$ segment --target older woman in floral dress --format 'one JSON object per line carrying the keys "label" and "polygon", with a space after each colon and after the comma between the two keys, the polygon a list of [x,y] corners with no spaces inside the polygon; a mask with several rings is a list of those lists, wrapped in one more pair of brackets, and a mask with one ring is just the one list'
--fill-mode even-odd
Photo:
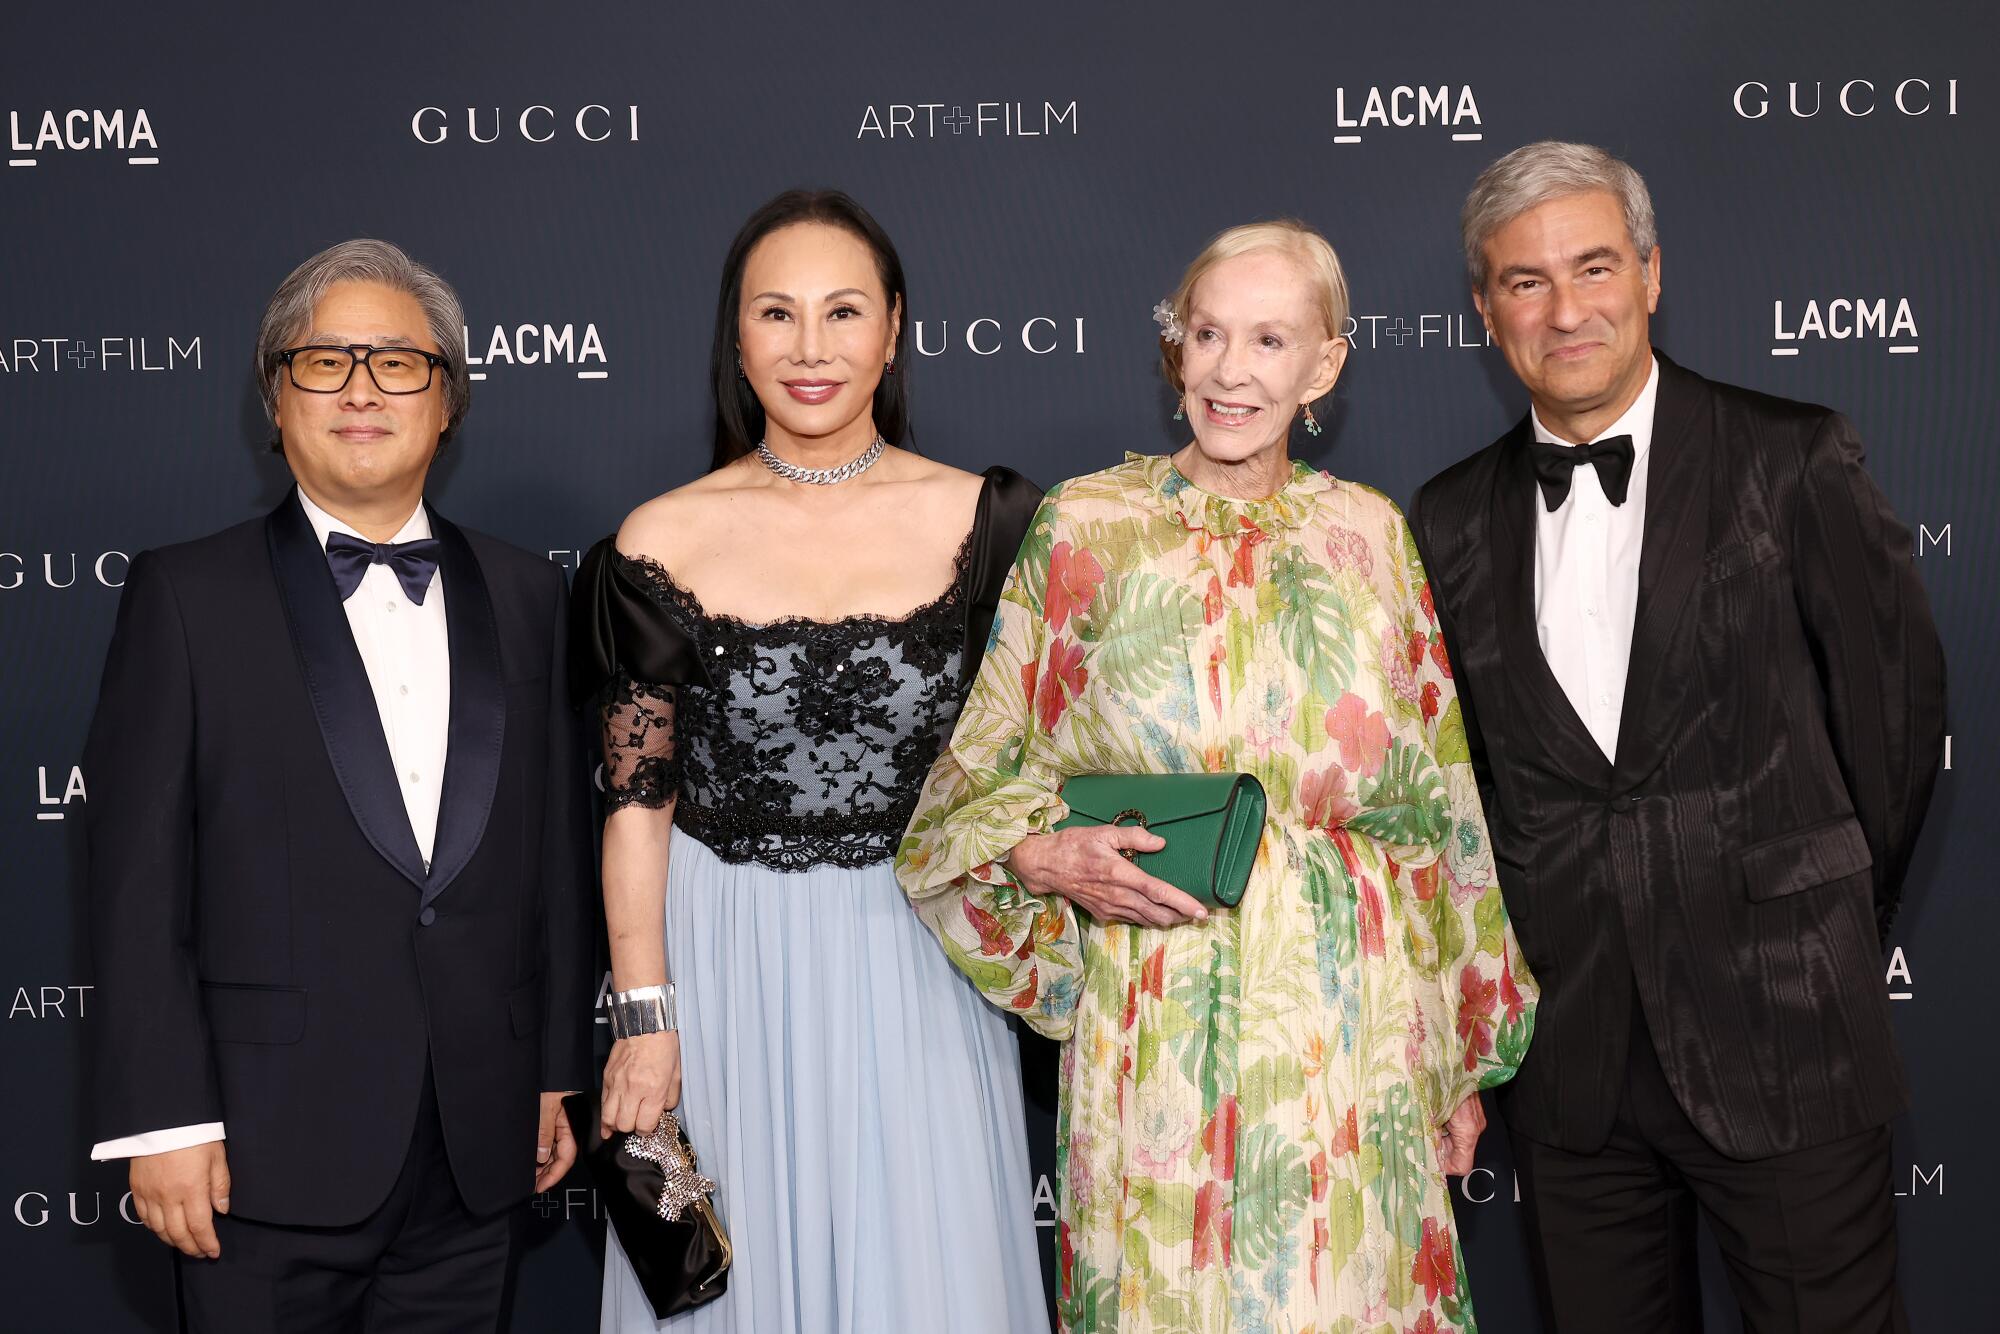
{"label": "older woman in floral dress", "polygon": [[[1298,223],[1237,227],[1212,241],[1161,310],[1163,363],[1195,438],[1172,457],[1138,456],[1050,492],[1020,552],[974,688],[899,850],[898,876],[926,922],[983,992],[1045,1034],[1065,1040],[1059,1133],[1062,1322],[1073,1331],[1469,1331],[1475,1328],[1444,1177],[1469,1168],[1482,1117],[1476,1092],[1511,1077],[1531,1036],[1534,994],[1503,906],[1449,667],[1420,562],[1401,512],[1381,494],[1291,460],[1289,430],[1333,385],[1345,356],[1346,283],[1331,247]],[[1269,796],[1268,825],[1241,905],[1209,911],[1119,855],[1163,845],[1139,828],[1052,829],[1066,813],[1061,784],[1074,773],[1253,773]]]}

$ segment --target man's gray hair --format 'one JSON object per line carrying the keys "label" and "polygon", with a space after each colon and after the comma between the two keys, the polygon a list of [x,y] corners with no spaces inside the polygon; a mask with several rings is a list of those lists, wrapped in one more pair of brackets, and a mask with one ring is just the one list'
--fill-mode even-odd
{"label": "man's gray hair", "polygon": [[308,335],[314,311],[330,286],[347,281],[373,282],[414,297],[424,312],[430,334],[446,364],[441,370],[447,417],[440,443],[450,441],[470,405],[469,375],[464,350],[464,314],[459,296],[444,279],[389,242],[366,238],[341,242],[305,260],[281,283],[264,311],[256,342],[255,362],[261,396],[267,416],[275,426],[280,375],[285,373],[280,353]]}
{"label": "man's gray hair", "polygon": [[1483,291],[1488,277],[1483,248],[1494,233],[1519,216],[1555,198],[1596,191],[1610,192],[1621,204],[1627,231],[1642,262],[1650,258],[1657,241],[1655,215],[1647,186],[1637,170],[1604,149],[1591,145],[1550,140],[1528,144],[1501,157],[1482,172],[1467,196],[1460,220],[1468,274],[1474,292]]}

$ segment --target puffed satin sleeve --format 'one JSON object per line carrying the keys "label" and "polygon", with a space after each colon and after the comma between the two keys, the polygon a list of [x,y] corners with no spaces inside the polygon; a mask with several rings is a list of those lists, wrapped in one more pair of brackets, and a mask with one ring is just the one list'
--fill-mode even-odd
{"label": "puffed satin sleeve", "polygon": [[591,548],[580,565],[573,593],[570,678],[578,704],[596,707],[602,739],[607,806],[613,811],[629,804],[657,808],[666,805],[679,790],[681,773],[675,706],[679,687],[707,682],[691,637],[625,569],[626,563],[608,537]]}
{"label": "puffed satin sleeve", "polygon": [[1420,976],[1437,989],[1436,1018],[1426,1036],[1425,1073],[1435,1079],[1434,1104],[1441,1119],[1477,1090],[1503,1083],[1516,1073],[1531,1039],[1538,989],[1526,965],[1507,914],[1448,655],[1428,581],[1413,534],[1400,514],[1393,516],[1389,551],[1396,635],[1412,662],[1421,744],[1445,782],[1445,811],[1437,846],[1400,850],[1399,886],[1412,898],[1407,918],[1412,960]]}
{"label": "puffed satin sleeve", "polygon": [[961,674],[968,687],[981,666],[1003,594],[1023,542],[1040,509],[1045,494],[1034,482],[1008,467],[996,466],[986,469],[976,513],[966,576],[968,591]]}
{"label": "puffed satin sleeve", "polygon": [[952,737],[927,776],[913,820],[897,851],[896,872],[919,917],[940,940],[948,956],[992,1003],[1019,1015],[1038,1032],[1060,1040],[1072,1032],[1082,969],[1080,929],[1066,900],[1044,901],[1024,892],[1000,860],[1029,834],[1046,832],[1067,811],[1058,794],[1061,778],[1048,761],[1032,705],[1033,681],[1048,639],[1043,613],[1060,487],[1040,504],[1000,593],[981,663]]}

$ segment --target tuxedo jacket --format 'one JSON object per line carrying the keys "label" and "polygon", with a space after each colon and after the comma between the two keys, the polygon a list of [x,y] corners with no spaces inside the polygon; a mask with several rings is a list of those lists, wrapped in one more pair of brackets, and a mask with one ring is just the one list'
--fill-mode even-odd
{"label": "tuxedo jacket", "polygon": [[94,956],[94,1116],[98,1141],[209,1121],[225,1122],[233,1214],[279,1224],[329,1226],[359,1222],[387,1197],[409,1151],[428,1067],[458,1190],[474,1212],[497,1210],[531,1193],[539,1091],[581,1089],[590,1081],[592,896],[582,744],[566,695],[564,577],[553,563],[430,515],[441,550],[451,677],[448,748],[433,859],[426,869],[409,823],[373,695],[321,545],[294,496],[266,517],[190,543],[142,553],[130,568],[83,762],[90,777],[88,888]]}
{"label": "tuxedo jacket", "polygon": [[1530,421],[1424,484],[1410,514],[1448,643],[1511,920],[1542,991],[1532,1049],[1502,1099],[1511,1128],[1541,1142],[1590,1153],[1606,1140],[1624,1079],[1632,1004],[1638,1003],[1675,1097],[1704,1136],[1726,1155],[1749,1159],[1798,1150],[1882,1124],[1906,1103],[1879,959],[1941,758],[1945,694],[1943,657],[1904,528],[1863,468],[1860,440],[1841,414],[1709,381],[1660,357],[1634,629],[1615,760],[1605,759],[1539,649],[1533,586],[1538,491],[1529,457]]}

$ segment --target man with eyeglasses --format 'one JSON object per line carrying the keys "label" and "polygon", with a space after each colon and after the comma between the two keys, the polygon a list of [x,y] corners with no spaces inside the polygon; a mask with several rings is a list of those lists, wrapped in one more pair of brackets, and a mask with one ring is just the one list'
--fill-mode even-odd
{"label": "man with eyeglasses", "polygon": [[357,239],[312,257],[281,284],[263,318],[255,357],[262,396],[296,486],[271,514],[206,538],[141,554],[130,568],[85,755],[92,778],[88,880],[96,974],[94,1159],[129,1158],[134,1209],[174,1249],[183,1328],[210,1332],[495,1329],[519,1203],[561,1178],[575,1156],[559,1097],[589,1081],[591,897],[582,752],[564,690],[564,578],[553,563],[447,522],[424,502],[428,471],[469,402],[460,301],[443,280],[385,242]]}

